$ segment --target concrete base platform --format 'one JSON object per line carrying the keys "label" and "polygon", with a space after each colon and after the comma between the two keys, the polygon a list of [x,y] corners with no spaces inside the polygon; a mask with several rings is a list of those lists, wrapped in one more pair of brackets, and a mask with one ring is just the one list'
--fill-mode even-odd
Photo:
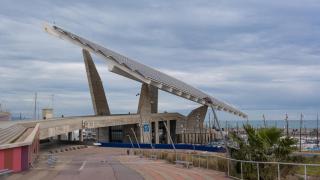
{"label": "concrete base platform", "polygon": [[89,147],[87,148],[81,149],[74,151],[69,151],[61,153],[55,155],[57,162],[51,167],[47,164],[48,158],[47,152],[42,153],[39,158],[39,162],[34,165],[34,168],[21,173],[13,174],[6,179],[11,180],[40,180],[44,179],[49,180],[62,180],[66,179],[75,180],[89,180],[87,179],[104,180],[137,180],[148,179],[163,180],[168,179],[172,180],[181,179],[197,179],[201,180],[212,179],[228,179],[224,177],[224,173],[209,170],[194,168],[190,169],[180,168],[161,160],[155,161],[137,157],[138,156],[130,156],[126,155],[126,149],[93,147]]}

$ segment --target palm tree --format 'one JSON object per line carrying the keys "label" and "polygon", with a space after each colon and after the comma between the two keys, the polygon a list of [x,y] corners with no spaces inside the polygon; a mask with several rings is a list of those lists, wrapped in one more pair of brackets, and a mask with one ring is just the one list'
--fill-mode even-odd
{"label": "palm tree", "polygon": [[[293,138],[287,137],[282,137],[281,134],[282,134],[281,130],[274,127],[268,128],[262,128],[255,130],[251,125],[247,124],[243,126],[246,132],[247,136],[247,140],[246,140],[235,133],[231,133],[230,138],[238,145],[235,147],[229,147],[231,156],[233,158],[241,160],[256,161],[286,161],[289,159],[289,155],[296,149],[293,145],[297,143]],[[271,169],[277,168],[273,165],[260,164],[259,166],[261,179],[274,179],[276,176],[275,171]],[[257,168],[255,164],[249,163],[245,163],[243,167],[245,179],[256,179]],[[240,163],[236,163],[236,169],[239,173],[240,169]]]}

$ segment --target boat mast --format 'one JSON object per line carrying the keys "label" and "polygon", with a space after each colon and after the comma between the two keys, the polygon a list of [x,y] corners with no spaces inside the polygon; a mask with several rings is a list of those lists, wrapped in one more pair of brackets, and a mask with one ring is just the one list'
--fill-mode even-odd
{"label": "boat mast", "polygon": [[299,136],[300,142],[300,153],[302,149],[302,145],[301,142],[302,144],[301,139],[302,123],[303,115],[301,112],[300,121],[300,138]]}
{"label": "boat mast", "polygon": [[319,117],[317,112],[317,133],[316,131],[317,137],[317,146],[319,149]]}

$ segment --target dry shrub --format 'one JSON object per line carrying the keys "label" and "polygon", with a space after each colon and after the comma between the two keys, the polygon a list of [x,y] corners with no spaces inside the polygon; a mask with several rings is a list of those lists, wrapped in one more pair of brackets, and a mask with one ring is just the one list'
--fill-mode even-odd
{"label": "dry shrub", "polygon": [[168,162],[173,163],[174,163],[175,160],[176,162],[176,154],[174,153],[168,153],[166,159]]}

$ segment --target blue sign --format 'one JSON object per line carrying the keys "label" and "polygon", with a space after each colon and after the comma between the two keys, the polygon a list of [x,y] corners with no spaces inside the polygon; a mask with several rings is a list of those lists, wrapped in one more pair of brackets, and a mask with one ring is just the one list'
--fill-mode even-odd
{"label": "blue sign", "polygon": [[148,133],[149,131],[150,133],[150,128],[149,124],[145,123],[147,124],[143,124],[143,131]]}

